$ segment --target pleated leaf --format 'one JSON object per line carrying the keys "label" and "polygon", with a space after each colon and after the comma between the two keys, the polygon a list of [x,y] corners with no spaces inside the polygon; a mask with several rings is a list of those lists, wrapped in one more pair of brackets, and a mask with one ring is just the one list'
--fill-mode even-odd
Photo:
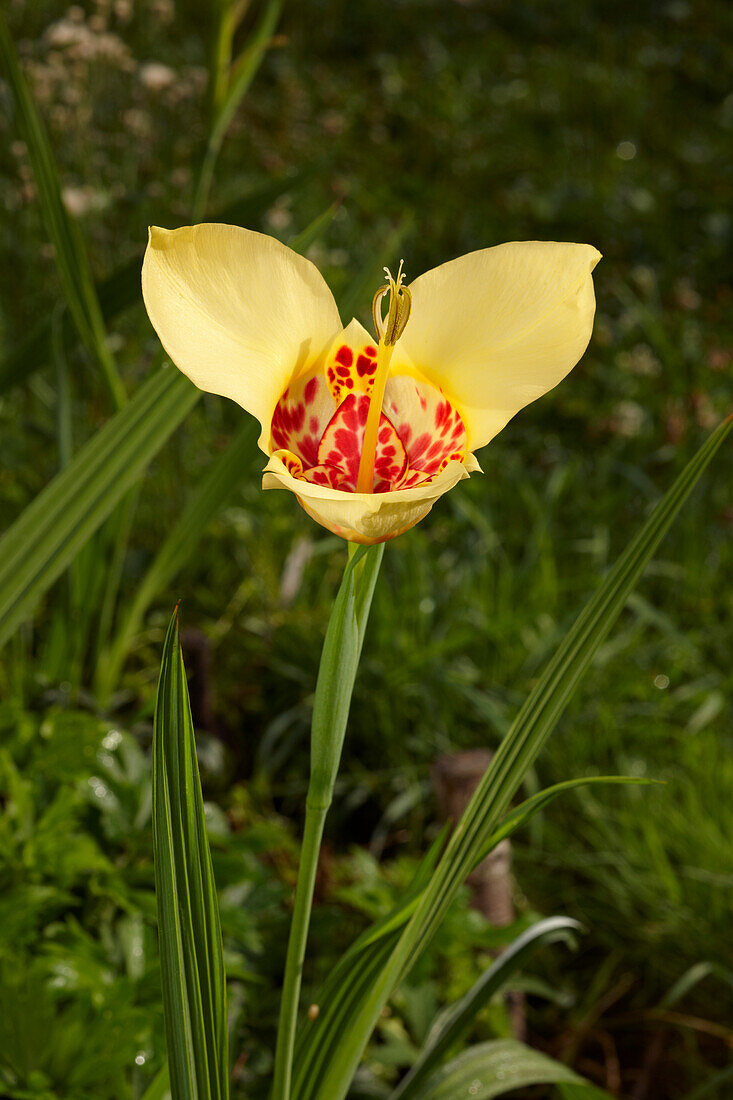
{"label": "pleated leaf", "polygon": [[156,704],[153,747],[153,832],[161,975],[172,1100],[225,1100],[229,1096],[225,973],[217,898],[206,831],[204,809],[184,665],[179,640],[177,609],[166,633]]}
{"label": "pleated leaf", "polygon": [[64,469],[36,497],[0,540],[0,646],[34,609],[36,602],[69,565],[78,551],[109,515],[200,397],[200,393],[187,378],[170,366],[163,366],[146,381],[132,400],[86,443]]}
{"label": "pleated leaf", "polygon": [[318,1100],[343,1100],[380,1013],[395,988],[429,942],[479,855],[484,852],[511,800],[563,712],[599,645],[604,640],[645,568],[699,478],[731,429],[730,417],[711,434],[650,515],[579,616],[520,711],[475,792],[417,908],[374,982],[367,983],[343,1024],[340,1041],[311,1095]]}
{"label": "pleated leaf", "polygon": [[449,829],[446,825],[435,840],[421,862],[410,886],[396,908],[361,934],[338,962],[317,996],[319,1011],[317,1018],[307,1022],[298,1035],[293,1066],[293,1095],[306,1100],[315,1089],[318,1077],[332,1050],[338,1046],[343,1023],[378,973],[381,966],[388,959],[399,936],[399,932],[412,914],[445,846]]}

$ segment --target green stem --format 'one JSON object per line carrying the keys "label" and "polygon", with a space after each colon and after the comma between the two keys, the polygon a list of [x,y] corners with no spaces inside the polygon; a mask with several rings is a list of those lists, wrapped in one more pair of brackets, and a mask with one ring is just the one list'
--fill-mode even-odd
{"label": "green stem", "polygon": [[273,1088],[273,1100],[289,1100],[292,1074],[292,1053],[294,1048],[302,974],[321,842],[328,806],[322,806],[307,801],[303,836],[292,920],[290,929],[282,991]]}
{"label": "green stem", "polygon": [[340,588],[331,613],[321,658],[315,696],[311,737],[311,772],[307,797],[303,839],[293,913],[286,958],[275,1060],[272,1100],[290,1100],[293,1055],[302,975],[318,860],[326,815],[330,806],[339,765],[353,689],[373,593],[382,557],[383,546],[357,548],[349,545],[349,556]]}

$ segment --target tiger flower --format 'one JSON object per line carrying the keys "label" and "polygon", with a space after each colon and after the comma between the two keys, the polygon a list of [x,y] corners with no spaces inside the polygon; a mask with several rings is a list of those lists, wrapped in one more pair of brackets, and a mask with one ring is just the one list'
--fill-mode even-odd
{"label": "tiger flower", "polygon": [[577,364],[590,339],[595,307],[591,273],[601,254],[590,245],[546,242],[507,243],[454,258],[404,286],[402,270],[377,291],[373,303],[374,337],[354,318],[344,329],[332,294],[315,265],[270,236],[225,224],[201,224],[171,231],[152,227],[142,271],[143,294],[149,317],[171,359],[199,388],[234,400],[261,423],[259,445],[269,459],[263,474],[263,488],[288,488],[314,520],[349,541],[371,544],[391,539],[419,523],[443,494],[480,467],[473,452],[487,445],[517,412],[555,386]]}

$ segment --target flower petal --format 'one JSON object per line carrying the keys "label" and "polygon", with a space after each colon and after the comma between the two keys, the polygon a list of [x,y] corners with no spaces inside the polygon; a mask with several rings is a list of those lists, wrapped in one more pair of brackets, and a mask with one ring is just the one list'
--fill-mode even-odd
{"label": "flower petal", "polygon": [[270,440],[270,423],[275,405],[293,377],[305,372],[319,359],[341,327],[338,311],[330,290],[315,265],[271,237],[235,226],[209,223],[170,231],[151,227],[142,273],[143,296],[149,316],[170,358],[201,389],[232,398],[261,422],[260,447],[268,453]]}
{"label": "flower petal", "polygon": [[326,377],[336,408],[351,393],[359,392],[370,393],[373,387],[376,370],[377,345],[364,327],[354,318],[333,343],[326,358]]}
{"label": "flower petal", "polygon": [[279,456],[273,453],[263,474],[263,489],[284,488],[294,492],[305,511],[321,525],[348,540],[363,543],[377,543],[393,538],[407,530],[426,516],[438,498],[479,467],[473,455],[467,455],[465,462],[451,461],[446,468],[427,484],[418,487],[383,493],[363,494],[343,491],[293,477]]}
{"label": "flower petal", "polygon": [[405,448],[411,469],[430,476],[438,473],[446,458],[455,452],[463,452],[466,448],[466,430],[460,416],[447,398],[434,386],[405,375],[393,375],[387,379],[383,408],[392,422]]}
{"label": "flower petal", "polygon": [[287,449],[297,455],[306,466],[316,465],[319,442],[334,412],[333,400],[321,365],[317,365],[291,383],[280,398],[274,411],[271,426],[271,448],[276,449]]}
{"label": "flower petal", "polygon": [[392,373],[413,369],[442,390],[455,402],[468,430],[468,446],[475,450],[490,441],[519,410],[552,388],[571,370],[583,353],[591,336],[595,304],[591,273],[601,254],[590,245],[547,242],[514,242],[471,253],[426,272],[411,284],[412,309],[408,323],[394,351]]}

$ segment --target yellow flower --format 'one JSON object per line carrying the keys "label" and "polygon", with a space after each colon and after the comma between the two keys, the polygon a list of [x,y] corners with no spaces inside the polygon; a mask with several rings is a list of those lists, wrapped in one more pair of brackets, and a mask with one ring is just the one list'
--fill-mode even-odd
{"label": "yellow flower", "polygon": [[317,267],[273,238],[232,225],[204,224],[171,231],[152,227],[141,276],[147,312],[170,358],[199,388],[233,399],[261,422],[260,447],[269,457],[263,476],[263,488],[289,488],[314,520],[348,540],[371,544],[393,538],[423,519],[440,496],[479,467],[473,452],[487,444],[519,410],[555,386],[576,364],[590,340],[595,304],[591,273],[601,254],[589,245],[546,242],[509,243],[470,253],[423,274],[407,287],[391,278],[374,299],[375,339],[354,319],[343,329],[333,297]]}

